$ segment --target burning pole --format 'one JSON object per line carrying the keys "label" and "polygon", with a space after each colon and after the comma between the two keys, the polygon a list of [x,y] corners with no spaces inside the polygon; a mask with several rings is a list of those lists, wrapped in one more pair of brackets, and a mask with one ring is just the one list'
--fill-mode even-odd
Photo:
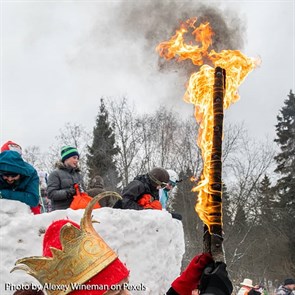
{"label": "burning pole", "polygon": [[[195,108],[195,116],[196,120],[199,125],[199,131],[197,143],[201,150],[203,161],[203,171],[197,185],[191,190],[198,193],[198,198],[195,210],[204,224],[204,230],[203,247],[205,252],[210,252],[216,261],[224,261],[222,239],[222,155],[223,110],[227,108],[239,99],[237,89],[246,77],[260,62],[258,59],[249,58],[237,50],[223,50],[219,53],[212,49],[209,53],[209,48],[212,44],[212,37],[214,33],[208,22],[202,23],[197,27],[195,25],[197,18],[192,18],[184,22],[172,37],[168,41],[164,41],[159,44],[156,49],[160,56],[168,60],[175,58],[179,61],[190,59],[194,65],[200,67],[198,72],[191,74],[184,97],[184,101],[194,104]],[[197,45],[190,44],[186,44],[183,36],[192,30]]]}
{"label": "burning pole", "polygon": [[203,242],[204,252],[211,252],[212,255],[215,261],[224,261],[224,257],[222,243],[223,240],[222,235],[222,146],[223,124],[223,104],[225,89],[225,70],[217,66],[214,73],[213,101],[213,118],[212,147],[210,164],[209,175],[209,184],[208,201],[213,210],[207,213],[210,222],[209,229],[207,224],[204,225],[204,235]]}

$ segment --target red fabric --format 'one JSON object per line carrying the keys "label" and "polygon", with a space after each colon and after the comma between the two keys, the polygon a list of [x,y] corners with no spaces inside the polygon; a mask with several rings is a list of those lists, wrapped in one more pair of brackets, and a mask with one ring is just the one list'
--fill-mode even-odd
{"label": "red fabric", "polygon": [[105,285],[109,287],[102,290],[76,290],[70,293],[72,295],[101,295],[107,292],[111,285],[115,285],[120,283],[121,281],[129,276],[129,272],[123,263],[117,258],[117,259],[113,261],[113,262],[100,272],[92,278],[83,284],[88,285]]}
{"label": "red fabric", "polygon": [[146,209],[151,209],[162,210],[162,206],[160,202],[157,200],[153,200],[153,197],[149,194],[144,194],[137,202],[140,206]]}
{"label": "red fabric", "polygon": [[40,204],[35,207],[31,207],[31,211],[34,215],[41,214],[41,205]]}
{"label": "red fabric", "polygon": [[[117,284],[129,276],[129,271],[121,261],[117,258],[109,265],[89,280],[83,284],[88,285],[105,285],[109,287]],[[65,219],[53,222],[48,228],[44,236],[43,245],[43,256],[52,257],[50,246],[58,249],[62,249],[61,243],[59,238],[61,229],[65,224],[70,223],[74,226],[80,229],[80,226],[76,223],[70,220]],[[75,290],[68,294],[75,295],[102,295],[109,290]]]}
{"label": "red fabric", "polygon": [[137,201],[138,205],[139,205],[143,207],[146,206],[146,205],[151,203],[152,197],[150,194],[145,194]]}
{"label": "red fabric", "polygon": [[161,201],[155,200],[154,201],[150,203],[143,207],[146,209],[162,210],[162,206],[160,202]]}
{"label": "red fabric", "polygon": [[205,254],[200,254],[194,257],[190,263],[180,276],[172,283],[172,287],[178,294],[185,295],[191,295],[192,291],[198,287],[202,273],[204,269],[208,263],[213,262],[212,256],[207,253],[203,253]]}

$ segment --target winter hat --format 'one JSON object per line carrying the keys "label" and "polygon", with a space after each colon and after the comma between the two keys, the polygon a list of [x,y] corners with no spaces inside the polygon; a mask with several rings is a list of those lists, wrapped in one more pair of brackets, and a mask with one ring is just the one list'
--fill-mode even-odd
{"label": "winter hat", "polygon": [[240,285],[250,287],[252,288],[253,287],[253,283],[251,279],[245,278],[243,282],[241,283],[240,284]]}
{"label": "winter hat", "polygon": [[74,156],[78,156],[79,158],[79,154],[77,148],[69,146],[64,146],[63,148],[62,146],[61,153],[61,158],[62,162],[63,162],[67,159]]}
{"label": "winter hat", "polygon": [[102,177],[98,175],[96,176],[91,179],[89,187],[92,188],[100,188],[104,190],[104,181]]}
{"label": "winter hat", "polygon": [[[68,286],[68,290],[65,294],[64,290],[46,290],[49,295],[62,295],[66,294],[77,295],[84,295],[87,289],[87,295],[101,295],[105,293],[110,289],[112,285],[116,285],[129,276],[129,272],[125,266],[118,258],[114,252],[104,241],[93,228],[91,217],[92,210],[98,199],[94,198],[85,210],[80,226],[74,222],[68,219],[58,220],[52,223],[45,232],[43,243],[43,256],[37,258],[36,256],[20,259],[16,263],[17,266],[12,270],[18,269],[25,270],[37,279],[42,285],[47,284]],[[70,289],[74,285],[82,286],[82,288]],[[95,286],[103,286],[103,288],[98,288]]]}
{"label": "winter hat", "polygon": [[295,280],[290,278],[286,279],[285,278],[284,285],[284,286],[289,285],[295,284]]}
{"label": "winter hat", "polygon": [[168,184],[169,180],[169,175],[167,171],[163,168],[158,167],[154,168],[150,171],[149,170],[148,175],[151,181],[153,186],[158,187],[156,186],[160,185],[164,187]]}
{"label": "winter hat", "polygon": [[12,141],[7,141],[7,142],[3,144],[1,148],[1,152],[9,150],[15,151],[19,153],[21,156],[22,154],[22,150],[21,146],[16,143],[15,143]]}

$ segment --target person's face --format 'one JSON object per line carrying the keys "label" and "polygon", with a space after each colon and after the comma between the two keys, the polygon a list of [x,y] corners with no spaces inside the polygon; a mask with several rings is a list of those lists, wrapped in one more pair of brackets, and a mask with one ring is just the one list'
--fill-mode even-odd
{"label": "person's face", "polygon": [[69,158],[64,161],[64,164],[69,167],[73,168],[77,168],[78,167],[79,157],[77,156],[73,156]]}
{"label": "person's face", "polygon": [[295,284],[289,284],[291,285],[287,285],[286,287],[291,290],[295,290]]}
{"label": "person's face", "polygon": [[171,190],[175,187],[175,184],[170,181],[169,181],[166,187],[165,188],[170,191]]}
{"label": "person's face", "polygon": [[6,175],[2,175],[3,180],[5,180],[8,184],[12,184],[19,180],[20,179],[20,175],[19,174],[15,175],[14,174],[10,175],[8,174]]}

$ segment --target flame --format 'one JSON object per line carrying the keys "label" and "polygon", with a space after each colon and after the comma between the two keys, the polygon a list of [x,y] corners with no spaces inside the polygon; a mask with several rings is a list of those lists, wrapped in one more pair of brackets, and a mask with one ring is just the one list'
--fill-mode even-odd
{"label": "flame", "polygon": [[[197,186],[191,191],[198,192],[198,200],[195,209],[201,219],[208,227],[210,232],[211,226],[215,224],[221,224],[221,218],[215,218],[213,213],[221,213],[221,203],[213,201],[210,197],[213,192],[210,188],[210,163],[212,150],[213,128],[213,102],[214,68],[218,66],[222,68],[226,71],[226,86],[223,105],[225,110],[238,100],[239,96],[237,90],[248,74],[258,65],[260,61],[256,59],[247,57],[237,50],[224,50],[218,53],[212,49],[209,53],[209,48],[212,44],[212,37],[214,33],[208,22],[200,24],[197,28],[195,25],[197,17],[189,19],[181,24],[180,28],[176,32],[174,36],[168,41],[161,42],[156,49],[160,56],[169,60],[173,58],[179,61],[190,59],[194,65],[200,66],[199,72],[191,74],[184,97],[185,101],[194,104],[195,108],[195,116],[196,120],[199,125],[199,131],[197,143],[201,150],[203,161],[203,171]],[[186,44],[183,36],[191,31],[197,44]]]}

